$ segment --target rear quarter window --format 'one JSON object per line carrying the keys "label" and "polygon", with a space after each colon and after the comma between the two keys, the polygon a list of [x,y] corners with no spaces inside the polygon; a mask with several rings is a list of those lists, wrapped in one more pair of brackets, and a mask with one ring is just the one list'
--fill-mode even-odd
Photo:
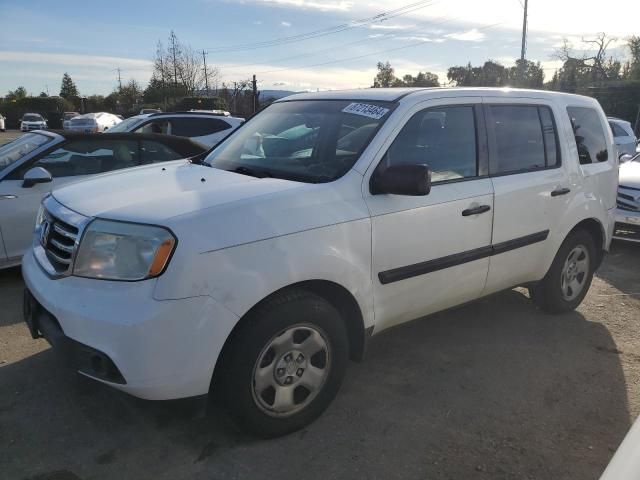
{"label": "rear quarter window", "polygon": [[608,161],[608,156],[606,137],[600,119],[598,112],[594,109],[587,107],[567,107],[567,111],[572,125],[580,164],[587,164]]}

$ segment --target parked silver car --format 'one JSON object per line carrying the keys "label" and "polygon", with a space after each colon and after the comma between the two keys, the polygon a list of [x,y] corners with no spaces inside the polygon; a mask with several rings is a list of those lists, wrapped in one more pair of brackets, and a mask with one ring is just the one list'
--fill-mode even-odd
{"label": "parked silver car", "polygon": [[613,117],[608,117],[608,121],[614,137],[614,142],[618,150],[618,155],[628,154],[633,155],[636,153],[637,139],[630,123],[621,119]]}

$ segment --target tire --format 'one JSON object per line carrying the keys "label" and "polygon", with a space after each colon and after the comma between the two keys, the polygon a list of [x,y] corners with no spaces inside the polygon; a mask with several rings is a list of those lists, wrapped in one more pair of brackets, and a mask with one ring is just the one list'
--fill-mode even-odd
{"label": "tire", "polygon": [[597,263],[597,254],[593,238],[589,233],[583,230],[576,230],[567,237],[559,249],[547,274],[538,284],[529,289],[530,295],[535,304],[545,311],[552,313],[565,313],[573,310],[578,307],[588,292],[594,273],[594,268]]}
{"label": "tire", "polygon": [[280,436],[303,428],[320,416],[336,395],[341,385],[349,358],[349,346],[345,325],[338,311],[324,298],[304,290],[294,290],[274,297],[250,312],[235,331],[223,351],[221,361],[212,382],[212,391],[241,428],[256,435],[266,438]]}

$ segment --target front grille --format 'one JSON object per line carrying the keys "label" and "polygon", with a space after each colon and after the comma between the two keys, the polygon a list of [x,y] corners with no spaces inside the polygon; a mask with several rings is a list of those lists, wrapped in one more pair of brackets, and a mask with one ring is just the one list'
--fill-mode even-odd
{"label": "front grille", "polygon": [[47,212],[45,216],[46,225],[42,224],[41,231],[40,241],[51,264],[58,273],[64,273],[70,270],[76,247],[76,243],[79,231],[78,228],[63,221]]}
{"label": "front grille", "polygon": [[640,212],[640,189],[629,187],[624,186],[620,185],[618,189],[617,198],[617,206],[622,209],[635,212]]}

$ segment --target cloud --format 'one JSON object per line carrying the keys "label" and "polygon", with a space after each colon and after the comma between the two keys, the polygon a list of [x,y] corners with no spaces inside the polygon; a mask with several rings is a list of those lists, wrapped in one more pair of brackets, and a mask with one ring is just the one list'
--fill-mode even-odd
{"label": "cloud", "polygon": [[409,29],[415,27],[415,25],[405,25],[395,24],[380,23],[376,24],[371,24],[368,28],[375,30],[402,30]]}
{"label": "cloud", "polygon": [[256,20],[251,23],[254,25],[261,25],[264,23],[260,20]]}
{"label": "cloud", "polygon": [[254,3],[285,7],[293,7],[305,9],[311,9],[323,11],[350,11],[354,3],[353,1],[329,0],[330,1],[311,0],[250,0]]}
{"label": "cloud", "polygon": [[454,40],[463,41],[480,42],[484,40],[486,36],[484,33],[475,28],[467,31],[461,32],[457,32],[444,35],[445,37],[450,38]]}
{"label": "cloud", "polygon": [[64,54],[33,52],[11,51],[0,51],[0,61],[27,63],[48,64],[48,65],[105,67],[114,68],[118,67],[138,70],[145,69],[152,70],[152,62],[148,60],[120,57],[103,56],[72,54]]}
{"label": "cloud", "polygon": [[290,22],[282,21],[280,23],[281,26],[286,27],[290,27],[291,25],[291,23]]}

